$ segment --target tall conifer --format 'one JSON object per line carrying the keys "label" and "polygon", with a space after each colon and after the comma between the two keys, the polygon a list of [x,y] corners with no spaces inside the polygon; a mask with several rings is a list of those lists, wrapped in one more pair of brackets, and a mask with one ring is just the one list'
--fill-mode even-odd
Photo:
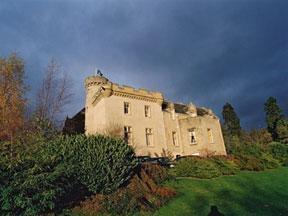
{"label": "tall conifer", "polygon": [[278,105],[277,102],[276,98],[272,97],[269,97],[265,103],[264,106],[264,110],[266,113],[266,118],[267,128],[270,133],[271,133],[273,140],[277,140],[278,139],[277,126],[278,122],[283,120],[284,116],[283,117],[282,111]]}
{"label": "tall conifer", "polygon": [[230,103],[226,103],[223,107],[222,116],[223,116],[224,124],[224,130],[226,131],[227,135],[238,136],[240,135],[241,131],[241,129],[240,120],[235,111],[233,107]]}

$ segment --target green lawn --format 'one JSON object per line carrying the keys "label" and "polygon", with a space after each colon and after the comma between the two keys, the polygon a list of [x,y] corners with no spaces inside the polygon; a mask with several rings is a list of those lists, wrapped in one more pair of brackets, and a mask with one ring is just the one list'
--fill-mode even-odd
{"label": "green lawn", "polygon": [[267,215],[271,216],[278,215],[288,215],[288,168],[281,168],[260,172],[242,172],[234,176],[224,176],[210,180],[186,178],[179,179],[166,183],[170,186],[176,189],[179,193],[177,197],[173,199],[155,213],[155,215],[195,215],[199,216],[203,215],[207,216],[210,211],[210,206],[214,205],[218,207],[218,210],[226,216],[229,215],[262,215],[260,216]]}

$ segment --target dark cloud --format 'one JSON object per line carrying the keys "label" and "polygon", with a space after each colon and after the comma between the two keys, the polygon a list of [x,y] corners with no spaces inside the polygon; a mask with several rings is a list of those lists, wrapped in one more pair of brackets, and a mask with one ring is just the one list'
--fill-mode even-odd
{"label": "dark cloud", "polygon": [[50,58],[54,57],[72,77],[75,93],[74,104],[66,111],[71,115],[84,105],[84,94],[83,81],[85,77],[93,73],[95,67],[101,68],[104,73],[113,81],[138,87],[144,87],[162,91],[168,99],[183,102],[191,101],[201,106],[208,106],[212,108],[220,115],[223,104],[228,101],[233,104],[245,127],[257,127],[264,126],[263,104],[268,96],[275,96],[284,110],[288,111],[287,95],[288,89],[288,6],[287,0],[253,0],[179,1],[160,0],[136,1],[55,1],[0,1],[0,38],[1,44],[0,55],[6,55],[13,51],[18,51],[26,61],[27,66],[26,70],[32,90],[30,96],[35,92],[42,77],[46,65]]}

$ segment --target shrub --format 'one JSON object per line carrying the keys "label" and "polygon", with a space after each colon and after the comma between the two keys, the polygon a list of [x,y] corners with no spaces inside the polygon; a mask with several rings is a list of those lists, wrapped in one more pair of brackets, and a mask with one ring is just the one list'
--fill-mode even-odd
{"label": "shrub", "polygon": [[280,165],[278,160],[272,157],[272,155],[264,153],[262,153],[261,156],[245,155],[239,155],[235,156],[235,162],[239,167],[241,170],[256,171],[261,171],[267,169],[277,168]]}
{"label": "shrub", "polygon": [[168,175],[167,169],[157,164],[142,163],[141,167],[150,177],[151,178],[157,183],[161,183],[169,178],[169,173]]}
{"label": "shrub", "polygon": [[267,154],[263,153],[261,157],[261,161],[263,165],[265,168],[266,169],[271,169],[276,168],[280,166],[280,164],[278,160],[274,158],[273,157],[271,154]]}
{"label": "shrub", "polygon": [[269,150],[270,154],[272,154],[274,158],[275,158],[280,161],[280,163],[284,165],[287,164],[288,164],[288,145],[276,142],[271,142],[269,146]]}
{"label": "shrub", "polygon": [[177,176],[188,177],[207,178],[211,178],[223,175],[232,175],[236,174],[239,170],[239,169],[236,163],[230,158],[223,156],[199,157],[197,157],[193,156],[195,157],[191,157],[180,159],[180,161],[176,164],[175,171],[175,172]]}
{"label": "shrub", "polygon": [[147,212],[143,215],[149,215],[146,213],[152,211],[159,207],[167,201],[171,197],[176,195],[176,193],[173,189],[159,185],[153,180],[155,175],[154,171],[156,172],[160,170],[161,173],[166,171],[165,169],[155,164],[150,164],[148,163],[143,165],[139,165],[135,171],[133,177],[129,180],[128,184],[120,188],[116,191],[110,194],[105,195],[101,195],[97,194],[92,196],[80,203],[80,205],[72,209],[72,213],[82,215],[97,215],[101,214],[108,215],[132,215],[137,212]]}
{"label": "shrub", "polygon": [[100,192],[107,193],[115,190],[128,179],[136,163],[134,157],[133,150],[124,141],[103,136],[96,136],[86,137],[83,135],[77,135],[69,137],[60,136],[49,142],[41,144],[33,156],[29,155],[25,157],[20,155],[20,159],[10,165],[6,170],[7,176],[0,175],[0,182],[5,182],[0,189],[1,195],[0,201],[1,207],[1,214],[20,215],[39,215],[53,211],[61,208],[87,192]]}
{"label": "shrub", "polygon": [[100,135],[87,137],[83,135],[75,135],[77,136],[65,137],[62,136],[55,140],[53,142],[49,148],[51,154],[56,156],[54,157],[62,157],[75,167],[75,177],[92,192],[97,193],[109,193],[117,189],[122,184],[128,180],[131,174],[131,170],[136,166],[136,162],[133,149],[122,140],[120,139],[116,139]]}
{"label": "shrub", "polygon": [[223,131],[224,141],[227,153],[228,154],[233,154],[237,152],[237,150],[236,150],[241,144],[240,140],[238,136],[232,136],[225,133],[227,133],[224,129]]}
{"label": "shrub", "polygon": [[195,156],[196,157],[191,157],[180,159],[177,163],[175,168],[177,176],[186,177],[208,178],[211,178],[216,177],[221,175],[221,173],[216,164],[209,160],[204,158],[197,157]]}
{"label": "shrub", "polygon": [[277,158],[273,158],[273,155],[270,154],[269,149],[269,145],[264,144],[266,145],[255,143],[242,143],[242,144],[238,146],[234,149],[234,153],[233,154],[235,163],[238,165],[241,170],[259,171],[272,168],[275,168],[279,166],[279,162],[278,162]]}
{"label": "shrub", "polygon": [[242,131],[241,136],[241,142],[246,143],[255,144],[259,144],[264,146],[272,142],[272,137],[271,135],[266,128],[264,129],[252,129],[251,131],[245,132],[247,131]]}
{"label": "shrub", "polygon": [[262,164],[260,159],[254,156],[250,155],[246,155],[244,154],[242,155],[238,154],[240,155],[235,156],[235,160],[234,160],[237,165],[238,165],[241,170],[256,171],[260,171],[265,169],[265,166]]}
{"label": "shrub", "polygon": [[20,173],[15,173],[11,179],[10,178],[11,182],[1,191],[1,202],[2,200],[1,212],[5,214],[20,215],[36,215],[56,208],[56,203],[61,200],[65,193],[71,192],[74,185],[72,180],[69,175],[69,173],[64,166],[60,166],[52,167],[52,170],[46,169],[42,167],[36,165]]}
{"label": "shrub", "polygon": [[233,158],[228,158],[224,156],[214,156],[209,158],[209,160],[213,162],[218,168],[222,175],[232,175],[236,174],[239,170],[239,168],[236,163],[231,159]]}
{"label": "shrub", "polygon": [[103,213],[109,214],[112,215],[131,215],[137,211],[139,210],[139,208],[137,200],[129,190],[125,189],[121,189],[108,196],[106,196],[102,202],[103,203],[102,208]]}
{"label": "shrub", "polygon": [[276,124],[276,132],[278,136],[278,141],[279,141],[284,144],[288,144],[288,119],[281,119],[283,120],[279,120]]}

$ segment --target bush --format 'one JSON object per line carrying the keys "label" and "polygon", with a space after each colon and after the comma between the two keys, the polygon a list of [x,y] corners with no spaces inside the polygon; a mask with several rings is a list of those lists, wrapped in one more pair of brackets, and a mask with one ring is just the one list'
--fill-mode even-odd
{"label": "bush", "polygon": [[129,190],[125,189],[121,189],[108,196],[106,196],[102,202],[103,203],[102,208],[104,209],[101,211],[105,214],[114,215],[134,215],[132,214],[139,210],[139,208],[137,200]]}
{"label": "bush", "polygon": [[235,162],[234,162],[232,158],[230,158],[223,156],[215,156],[208,158],[211,161],[217,166],[222,175],[232,175],[236,174],[239,170],[239,168]]}
{"label": "bush", "polygon": [[239,155],[235,156],[235,160],[234,160],[237,165],[238,165],[241,170],[256,171],[261,171],[265,169],[265,167],[264,165],[259,158],[252,155],[248,155],[242,154],[244,155]]}
{"label": "bush", "polygon": [[163,174],[167,170],[155,164],[146,163],[139,165],[137,170],[135,170],[134,175],[129,181],[127,185],[118,189],[117,191],[110,194],[104,195],[97,194],[92,196],[80,203],[80,205],[72,209],[71,213],[79,215],[133,215],[137,212],[144,213],[143,215],[148,215],[147,211],[149,212],[153,211],[165,203],[167,200],[176,195],[175,190],[160,185],[155,182],[154,179],[160,179],[156,177],[159,170]]}
{"label": "bush", "polygon": [[131,170],[135,167],[136,163],[134,155],[133,149],[122,140],[99,135],[87,137],[83,135],[75,135],[77,136],[65,137],[62,136],[55,140],[49,148],[50,153],[56,157],[63,158],[75,167],[75,177],[92,192],[97,193],[109,193],[117,189],[122,184],[128,180],[131,174]]}
{"label": "bush", "polygon": [[264,129],[252,129],[251,131],[245,132],[247,131],[242,131],[241,136],[241,142],[244,143],[249,144],[247,143],[254,144],[259,144],[263,146],[268,145],[271,141],[272,143],[272,137],[271,135],[266,128]]}
{"label": "bush", "polygon": [[271,155],[266,153],[262,153],[260,156],[248,155],[242,154],[244,155],[239,155],[235,156],[235,162],[239,167],[241,170],[256,171],[262,171],[266,169],[270,169],[279,167],[280,165],[278,160],[272,157],[274,156]]}
{"label": "bush", "polygon": [[161,183],[169,178],[169,173],[168,175],[167,169],[157,164],[142,163],[141,167],[149,176],[151,178],[157,183]]}
{"label": "bush", "polygon": [[211,178],[216,177],[221,175],[221,173],[217,165],[208,159],[198,157],[194,156],[196,157],[191,157],[180,159],[177,163],[175,168],[176,174],[177,176],[186,177],[208,178]]}
{"label": "bush", "polygon": [[36,215],[56,208],[57,201],[61,201],[65,194],[71,192],[74,185],[73,179],[69,175],[69,171],[67,171],[67,167],[59,165],[54,167],[48,168],[44,168],[36,165],[31,168],[15,174],[11,178],[9,184],[5,186],[5,189],[1,191],[1,211],[3,214],[22,215]]}
{"label": "bush", "polygon": [[279,161],[277,159],[273,158],[274,157],[270,154],[263,153],[261,157],[261,161],[265,168],[265,169],[269,169],[278,168],[280,165]]}
{"label": "bush", "polygon": [[273,156],[274,157],[280,160],[285,159],[287,159],[288,157],[288,145],[277,142],[272,142],[271,144],[270,142],[269,148],[270,152]]}
{"label": "bush", "polygon": [[[95,136],[87,137],[83,135],[76,135],[70,137],[60,136],[47,143],[41,143],[38,148],[33,157],[20,154],[19,158],[16,162],[8,161],[10,164],[5,169],[8,174],[4,176],[0,175],[0,182],[4,182],[0,189],[1,195],[0,199],[1,209],[0,213],[6,215],[38,215],[61,209],[65,205],[67,205],[80,196],[86,193],[97,192],[109,193],[115,190],[129,178],[132,170],[136,164],[133,150],[124,141],[103,136]],[[4,163],[0,163],[0,168],[2,169]]]}
{"label": "bush", "polygon": [[223,175],[232,175],[236,174],[239,170],[239,169],[236,163],[231,158],[223,156],[212,156],[203,158],[194,156],[195,157],[191,157],[180,159],[180,161],[176,164],[175,171],[175,172],[177,176],[186,177],[209,178],[211,178]]}
{"label": "bush", "polygon": [[288,164],[288,145],[277,142],[271,142],[269,146],[269,150],[270,154],[272,154],[274,158],[275,158],[280,161],[280,163],[284,165]]}
{"label": "bush", "polygon": [[267,169],[276,168],[280,166],[279,162],[277,158],[273,158],[273,156],[269,151],[269,145],[265,144],[253,143],[243,143],[234,148],[233,153],[234,160],[241,170],[257,171],[261,171]]}

